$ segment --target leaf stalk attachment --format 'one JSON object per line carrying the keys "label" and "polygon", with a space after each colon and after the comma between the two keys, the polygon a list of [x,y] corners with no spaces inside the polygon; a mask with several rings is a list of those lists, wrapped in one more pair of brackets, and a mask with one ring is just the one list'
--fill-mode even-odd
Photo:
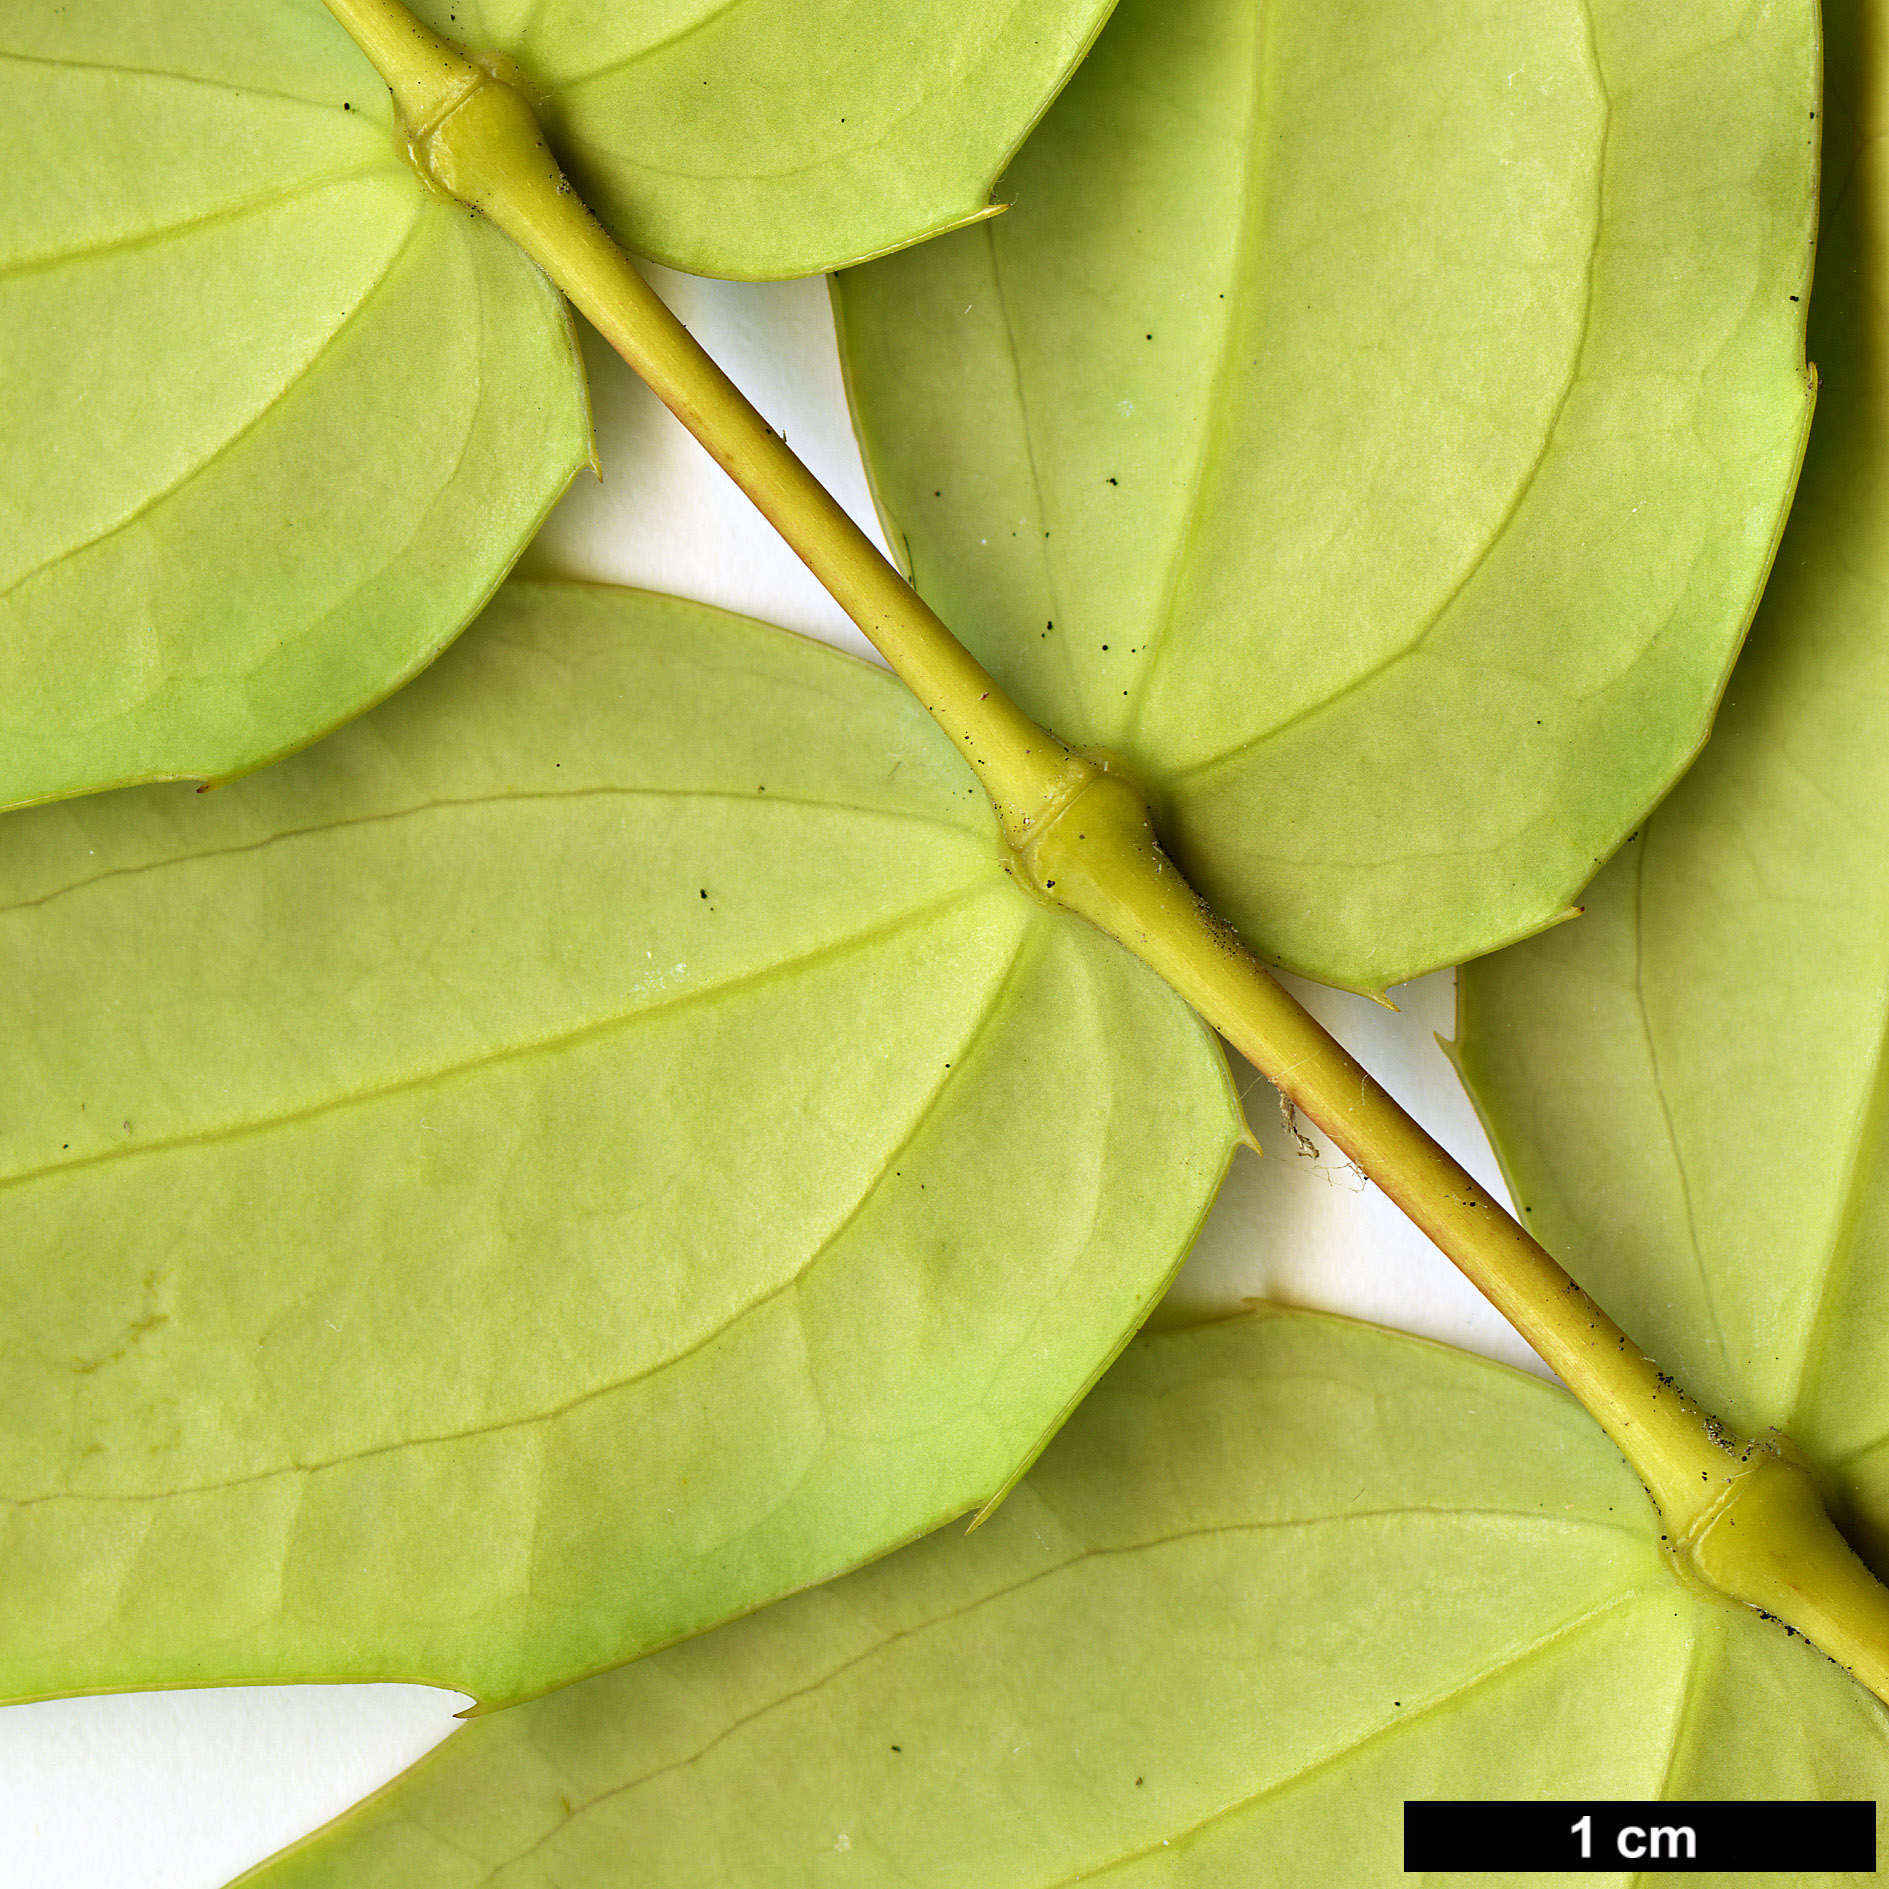
{"label": "leaf stalk attachment", "polygon": [[1074,786],[1083,764],[1013,704],[692,337],[575,193],[545,142],[530,102],[513,85],[418,23],[397,0],[329,0],[329,6],[389,82],[410,159],[432,185],[481,211],[534,260],[750,498],[931,713],[976,771],[1016,836]]}
{"label": "leaf stalk attachment", "polygon": [[479,210],[520,245],[735,480],[915,694],[973,767],[997,810],[1014,878],[1038,896],[1088,920],[1142,958],[1378,1184],[1510,1321],[1598,1421],[1643,1481],[1667,1525],[1669,1555],[1683,1579],[1784,1620],[1889,1703],[1889,1598],[1832,1524],[1812,1476],[1774,1447],[1731,1436],[1652,1363],[1510,1214],[1489,1197],[1253,957],[1164,855],[1141,793],[1104,758],[1079,754],[1023,713],[905,582],[654,293],[566,181],[522,92],[418,23],[398,0],[326,0],[390,85],[411,159],[433,185]]}

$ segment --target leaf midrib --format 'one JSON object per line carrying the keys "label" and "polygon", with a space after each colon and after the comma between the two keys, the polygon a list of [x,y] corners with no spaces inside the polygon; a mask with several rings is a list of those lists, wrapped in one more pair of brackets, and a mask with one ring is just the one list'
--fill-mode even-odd
{"label": "leaf midrib", "polygon": [[273,99],[289,104],[321,110],[333,110],[331,99],[282,91],[273,88],[208,77],[204,75],[152,66],[126,66],[107,61],[94,61],[59,58],[0,50],[0,65],[11,64],[55,70],[104,74],[134,79],[151,78],[226,92],[237,97]]}
{"label": "leaf midrib", "polygon": [[0,281],[138,252],[183,235],[285,207],[337,185],[380,174],[394,175],[391,165],[380,159],[365,159],[334,170],[314,172],[282,188],[143,227],[123,235],[54,250],[0,258]]}
{"label": "leaf midrib", "polygon": [[[558,1421],[570,1412],[623,1391],[684,1364],[765,1305],[795,1289],[837,1245],[879,1191],[937,1111],[942,1100],[970,1066],[1043,927],[1027,928],[950,1062],[938,1073],[905,1134],[887,1150],[858,1196],[788,1277],[760,1292],[675,1351],[622,1378],[585,1390],[556,1406],[432,1435],[399,1438],[314,1461],[286,1464],[202,1484],[152,1491],[56,1490],[28,1497],[0,1498],[0,1507],[20,1510],[58,1503],[136,1504],[192,1497],[263,1483],[287,1475],[309,1475],[414,1448],[437,1447]],[[752,979],[734,980],[653,1009],[668,1011],[703,995],[715,996],[879,940],[865,935],[785,962]],[[986,885],[938,903],[942,908],[999,890]],[[922,922],[923,912],[904,915],[907,925]],[[888,935],[903,927],[882,927]]]}
{"label": "leaf midrib", "polygon": [[1092,1882],[1168,1848],[1176,1848],[1218,1822],[1286,1792],[1352,1758],[1370,1746],[1396,1736],[1485,1685],[1529,1664],[1575,1636],[1590,1631],[1614,1611],[1644,1597],[1647,1589],[1637,1585],[1567,1621],[1414,1710],[1404,1712],[1282,1778],[1217,1809],[1163,1841],[1049,1884],[1039,1885],[1039,1889],[1075,1889],[1076,1885]]}
{"label": "leaf midrib", "polygon": [[425,225],[424,206],[416,199],[414,217],[381,271],[357,301],[280,387],[274,389],[260,407],[215,445],[212,450],[183,469],[175,478],[141,497],[129,511],[56,551],[0,588],[0,603],[44,574],[123,533],[224,459],[267,422],[269,418],[328,358],[339,341],[358,324],[394,281]]}
{"label": "leaf midrib", "polygon": [[1585,268],[1581,321],[1569,352],[1569,372],[1543,428],[1541,446],[1511,495],[1501,517],[1433,613],[1410,638],[1328,694],[1293,711],[1281,721],[1202,760],[1168,771],[1167,780],[1176,788],[1236,762],[1336,708],[1354,696],[1364,693],[1383,677],[1421,653],[1507,537],[1549,459],[1574,392],[1580,386],[1591,337],[1597,286],[1597,265],[1605,222],[1609,152],[1615,106],[1598,51],[1591,4],[1584,0],[1580,10],[1585,29],[1588,69],[1601,103],[1601,128],[1595,164],[1595,212]]}
{"label": "leaf midrib", "polygon": [[1648,1072],[1671,1152],[1685,1215],[1686,1237],[1707,1319],[1723,1371],[1731,1373],[1730,1350],[1716,1301],[1711,1270],[1707,1265],[1698,1230],[1696,1209],[1687,1161],[1665,1085],[1661,1061],[1645,987],[1645,876],[1653,838],[1650,834],[1641,838],[1634,866],[1634,1000],[1648,1061]]}
{"label": "leaf midrib", "polygon": [[868,929],[828,941],[805,952],[653,1002],[432,1067],[276,1113],[128,1145],[114,1145],[70,1161],[55,1162],[0,1177],[0,1196],[40,1182],[125,1161],[147,1159],[273,1133],[331,1114],[364,1107],[394,1095],[415,1093],[477,1071],[562,1051],[692,1006],[741,994],[815,966],[866,949],[945,916],[956,907],[998,894],[1007,888],[983,882],[969,884],[896,915]]}
{"label": "leaf midrib", "polygon": [[1241,221],[1228,278],[1234,289],[1223,314],[1217,358],[1203,405],[1209,419],[1199,434],[1179,531],[1165,575],[1160,613],[1152,639],[1146,639],[1129,705],[1119,724],[1123,746],[1137,742],[1154,675],[1169,642],[1181,591],[1201,532],[1201,504],[1225,434],[1228,404],[1216,394],[1225,379],[1249,297],[1247,261],[1258,243],[1259,210],[1254,198],[1264,168],[1256,129],[1264,120],[1264,99],[1274,73],[1273,40],[1275,9],[1267,4],[1260,9],[1253,80],[1249,88],[1241,195]]}
{"label": "leaf midrib", "polygon": [[[1079,1548],[1068,1557],[952,1609],[890,1633],[800,1687],[769,1700],[732,1722],[691,1752],[575,1804],[561,1821],[530,1845],[489,1869],[482,1882],[497,1882],[500,1873],[528,1859],[601,1804],[616,1800],[662,1777],[692,1767],[745,1728],[816,1693],[899,1643],[941,1630],[985,1608],[1096,1561],[1127,1558],[1191,1541],[1345,1525],[1403,1517],[1512,1520],[1598,1528],[1644,1540],[1643,1532],[1593,1516],[1548,1516],[1539,1511],[1478,1507],[1417,1507],[1401,1506],[1300,1517],[1285,1517],[1184,1529],[1135,1542]],[[1417,1719],[1446,1700],[1439,1700],[1382,1727],[1318,1763],[1328,1763],[1398,1725]],[[1634,1588],[1547,1636],[1549,1641],[1635,1596],[1642,1590]],[[1513,1658],[1474,1677],[1460,1692],[1508,1668],[1547,1642],[1538,1640]],[[1049,1886],[1057,1889],[1090,1879],[1091,1871]],[[1302,1770],[1266,1789],[1280,1788],[1306,1774]],[[1110,1860],[1104,1870],[1135,1860],[1133,1856]]]}
{"label": "leaf midrib", "polygon": [[480,795],[436,798],[385,811],[286,827],[257,840],[177,854],[131,866],[111,868],[36,896],[0,905],[0,917],[37,908],[113,880],[137,877],[211,860],[257,853],[285,842],[413,818],[430,812],[470,810],[482,807],[602,798],[726,801],[765,810],[777,805],[875,819],[908,821],[968,839],[975,837],[965,825],[921,811],[783,794],[756,796],[729,789],[657,787],[610,783],[587,788],[548,790],[502,790]]}
{"label": "leaf midrib", "polygon": [[1052,493],[1041,476],[1031,412],[1032,403],[998,246],[996,219],[984,224],[982,231],[997,308],[1003,322],[1014,393],[1022,420],[1023,447],[1038,527],[1042,534],[1035,547],[1041,562],[1049,623],[1063,619],[1066,632],[1057,639],[1062,665],[1077,703],[1086,692],[1085,679],[1076,661],[1073,635],[1068,633],[1069,620],[1060,598],[1058,554],[1049,541],[1061,518],[1059,513],[1052,517]]}
{"label": "leaf midrib", "polygon": [[[1783,1429],[1797,1435],[1819,1399],[1824,1364],[1842,1291],[1856,1257],[1885,1124],[1889,1119],[1889,981],[1878,986],[1874,1041],[1865,1096],[1845,1158],[1834,1231],[1819,1275],[1816,1301],[1806,1322]],[[1852,1453],[1856,1458],[1868,1453],[1873,1443]]]}
{"label": "leaf midrib", "polygon": [[[684,25],[591,69],[547,77],[545,82],[558,92],[566,92],[616,74],[649,59],[656,58],[703,32],[746,4],[748,0],[720,0]],[[521,47],[541,23],[546,0],[536,0],[532,13],[517,35]]]}

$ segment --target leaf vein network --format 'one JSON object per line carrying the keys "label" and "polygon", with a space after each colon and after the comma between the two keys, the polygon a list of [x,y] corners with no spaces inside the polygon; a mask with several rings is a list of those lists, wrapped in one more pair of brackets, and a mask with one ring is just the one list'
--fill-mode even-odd
{"label": "leaf vein network", "polygon": [[[553,1407],[443,1433],[400,1438],[318,1460],[277,1466],[212,1482],[146,1492],[93,1492],[61,1490],[20,1498],[0,1497],[0,1506],[20,1510],[58,1503],[144,1503],[217,1493],[293,1475],[305,1476],[412,1449],[447,1445],[554,1422],[575,1410],[621,1392],[684,1364],[754,1312],[797,1288],[844,1237],[933,1116],[942,1099],[972,1059],[1015,980],[1032,934],[1040,935],[1039,925],[1020,943],[952,1059],[934,1081],[906,1134],[887,1152],[854,1203],[785,1280],[750,1299],[679,1350],[626,1377],[588,1389]],[[751,977],[733,980],[567,1036],[597,1035],[646,1015],[755,987],[776,976],[868,946],[993,890],[982,886],[942,899],[877,929],[783,962]],[[404,1089],[424,1086],[425,1078],[312,1109],[262,1126],[263,1130]],[[539,1043],[516,1053],[525,1054],[548,1046]],[[456,1074],[473,1065],[461,1065],[444,1074]]]}
{"label": "leaf vein network", "polygon": [[1350,1742],[1247,1795],[1222,1806],[1165,1840],[1038,1889],[1074,1889],[1074,1885],[1098,1880],[1120,1869],[1182,1844],[1214,1824],[1283,1793],[1451,1705],[1483,1685],[1535,1662],[1575,1635],[1590,1630],[1609,1614],[1643,1596],[1644,1590],[1636,1587],[1619,1594],[1554,1628],[1536,1640],[1487,1667],[1415,1710],[1403,1712]]}
{"label": "leaf vein network", "polygon": [[[1228,403],[1211,397],[1206,404],[1210,419],[1202,426],[1189,477],[1182,524],[1165,576],[1160,614],[1137,671],[1133,694],[1121,724],[1124,746],[1138,733],[1155,672],[1168,645],[1185,575],[1202,527],[1201,507],[1222,440]],[[1247,281],[1246,261],[1257,243],[1258,210],[1253,201],[1261,159],[1253,127],[1263,122],[1272,64],[1267,50],[1260,52],[1248,98],[1248,126],[1241,203],[1241,225],[1229,276],[1230,285]],[[1208,386],[1218,386],[1235,352],[1245,298],[1237,287],[1224,313],[1217,362]],[[1258,33],[1268,37],[1272,29],[1273,9],[1261,8]]]}
{"label": "leaf vein network", "polygon": [[908,809],[880,807],[784,794],[761,797],[720,789],[608,785],[589,788],[540,791],[507,790],[488,794],[435,799],[384,812],[345,817],[287,828],[253,841],[174,855],[136,865],[110,869],[29,898],[0,905],[0,916],[40,907],[108,881],[135,877],[209,860],[258,853],[288,841],[413,818],[430,812],[469,810],[482,807],[606,798],[725,801],[763,809],[779,806],[911,822],[953,833],[966,832],[956,821]]}
{"label": "leaf vein network", "polygon": [[73,247],[0,259],[0,282],[155,247],[172,238],[282,208],[334,186],[387,171],[388,166],[377,160],[353,164],[334,171],[314,174],[280,190],[226,204],[137,231],[126,236]]}
{"label": "leaf vein network", "polygon": [[[1023,418],[1022,431],[1025,459],[1039,527],[1045,534],[1054,529],[1056,520],[1041,473],[1030,415],[1031,400],[997,242],[996,219],[984,223],[981,233],[989,263],[994,299],[1003,324],[1014,392]],[[1036,546],[1041,562],[1050,621],[1065,620],[1065,634],[1058,637],[1062,664],[1073,692],[1080,699],[1083,676],[1075,659],[1074,642],[1059,595],[1057,556],[1041,538]]]}
{"label": "leaf vein network", "polygon": [[1544,426],[1541,446],[1515,489],[1500,519],[1428,620],[1405,643],[1389,651],[1332,693],[1289,714],[1285,719],[1206,758],[1176,770],[1170,777],[1175,786],[1212,772],[1332,710],[1350,698],[1364,692],[1385,675],[1421,652],[1507,537],[1548,462],[1570,402],[1583,379],[1582,364],[1588,348],[1595,308],[1600,244],[1605,225],[1608,153],[1614,109],[1595,42],[1591,7],[1581,8],[1587,32],[1589,65],[1602,101],[1602,128],[1595,165],[1596,178],[1593,229],[1586,261],[1581,319],[1571,347],[1569,372]]}
{"label": "leaf vein network", "polygon": [[106,61],[91,61],[0,51],[0,65],[14,65],[133,78],[153,78],[227,92],[239,97],[275,99],[293,105],[333,109],[330,98],[282,91],[245,82],[212,78],[200,74],[157,67],[125,66]]}
{"label": "leaf vein network", "polygon": [[1634,865],[1634,960],[1633,983],[1635,1009],[1646,1051],[1648,1070],[1673,1162],[1685,1216],[1687,1244],[1714,1343],[1724,1370],[1732,1371],[1730,1350],[1698,1231],[1696,1209],[1688,1164],[1665,1084],[1662,1064],[1645,988],[1645,878],[1651,838],[1642,835]]}
{"label": "leaf vein network", "polygon": [[1844,1157],[1839,1210],[1819,1275],[1816,1299],[1807,1322],[1784,1427],[1792,1435],[1809,1426],[1810,1407],[1818,1395],[1822,1367],[1847,1280],[1855,1262],[1868,1209],[1871,1189],[1878,1175],[1883,1134],[1889,1126],[1889,989],[1880,994],[1866,1094]]}
{"label": "leaf vein network", "polygon": [[[813,1695],[900,1643],[931,1634],[1038,1585],[1074,1572],[1089,1563],[1152,1553],[1181,1543],[1413,1516],[1460,1518],[1493,1518],[1596,1526],[1624,1533],[1620,1526],[1594,1518],[1550,1517],[1532,1511],[1472,1508],[1431,1509],[1398,1506],[1309,1517],[1280,1518],[1179,1530],[1147,1540],[1103,1547],[1087,1546],[1048,1566],[980,1595],[973,1600],[887,1634],[805,1684],[745,1712],[691,1752],[575,1803],[565,1817],[531,1844],[495,1865],[482,1880],[495,1881],[500,1870],[507,1869],[539,1852],[573,1824],[602,1805],[621,1798],[662,1777],[691,1768],[744,1729]],[[1065,1881],[1074,1883],[1089,1879],[1080,1875]]]}
{"label": "leaf vein network", "polygon": [[78,541],[65,546],[0,589],[0,602],[45,572],[123,532],[236,449],[322,364],[342,336],[355,326],[386,289],[410,251],[423,224],[418,214],[379,276],[357,302],[328,333],[308,359],[256,411],[206,455],[183,470],[173,481],[142,498],[129,512]]}
{"label": "leaf vein network", "polygon": [[957,889],[873,926],[755,970],[517,1043],[336,1096],[277,1114],[129,1145],[119,1145],[67,1162],[58,1162],[0,1177],[0,1195],[43,1179],[126,1161],[157,1158],[186,1149],[200,1149],[277,1131],[328,1115],[366,1106],[395,1095],[416,1093],[477,1071],[548,1054],[636,1027],[639,1023],[695,1006],[750,991],[813,966],[857,952],[933,921],[1001,888],[983,884]]}
{"label": "leaf vein network", "polygon": [[[559,90],[572,90],[666,53],[706,30],[746,4],[748,0],[717,0],[693,19],[670,32],[588,70],[558,76],[554,81]],[[527,33],[535,28],[543,11],[544,0],[538,0],[526,29]]]}

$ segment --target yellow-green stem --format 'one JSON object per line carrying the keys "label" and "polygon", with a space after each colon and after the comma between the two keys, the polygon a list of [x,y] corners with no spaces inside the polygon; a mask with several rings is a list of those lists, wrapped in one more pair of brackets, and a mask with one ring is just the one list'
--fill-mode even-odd
{"label": "yellow-green stem", "polygon": [[1164,856],[1140,795],[1119,776],[1100,771],[1017,848],[1014,870],[1031,885],[1086,917],[1150,964],[1364,1170],[1509,1319],[1604,1428],[1645,1483],[1665,1521],[1667,1550],[1683,1579],[1770,1613],[1797,1629],[1889,1704],[1889,1595],[1835,1529],[1811,1472],[1776,1441],[1736,1437],[1658,1369],[1511,1215],[1495,1203],[1255,959]]}
{"label": "yellow-green stem", "polygon": [[418,24],[398,0],[330,0],[330,6],[388,79],[416,167],[439,188],[478,208],[525,250],[741,487],[917,695],[1015,819],[1055,802],[1073,783],[1076,758],[1012,704],[655,294],[565,180],[522,93]]}
{"label": "yellow-green stem", "polygon": [[1104,761],[1074,752],[1023,714],[895,571],[662,303],[568,185],[520,91],[416,22],[399,0],[327,0],[389,83],[415,165],[436,186],[481,210],[533,258],[745,491],[916,694],[977,771],[998,811],[1014,876],[1035,894],[1096,924],[1150,964],[1380,1186],[1503,1313],[1600,1422],[1648,1487],[1666,1523],[1668,1547],[1683,1579],[1772,1613],[1800,1630],[1889,1702],[1889,1597],[1834,1529],[1809,1471],[1773,1445],[1732,1437],[1656,1368],[1529,1234],[1403,1111],[1216,918],[1162,853],[1140,795]]}

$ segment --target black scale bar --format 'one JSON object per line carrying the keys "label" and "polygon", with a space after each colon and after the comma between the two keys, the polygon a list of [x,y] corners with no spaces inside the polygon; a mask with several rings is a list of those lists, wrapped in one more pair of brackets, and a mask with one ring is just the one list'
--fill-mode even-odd
{"label": "black scale bar", "polygon": [[1843,1871],[1874,1875],[1876,1867],[1876,1806],[1868,1801],[1425,1801],[1408,1801],[1404,1807],[1404,1870],[1409,1872],[1614,1873],[1635,1869],[1687,1872]]}

